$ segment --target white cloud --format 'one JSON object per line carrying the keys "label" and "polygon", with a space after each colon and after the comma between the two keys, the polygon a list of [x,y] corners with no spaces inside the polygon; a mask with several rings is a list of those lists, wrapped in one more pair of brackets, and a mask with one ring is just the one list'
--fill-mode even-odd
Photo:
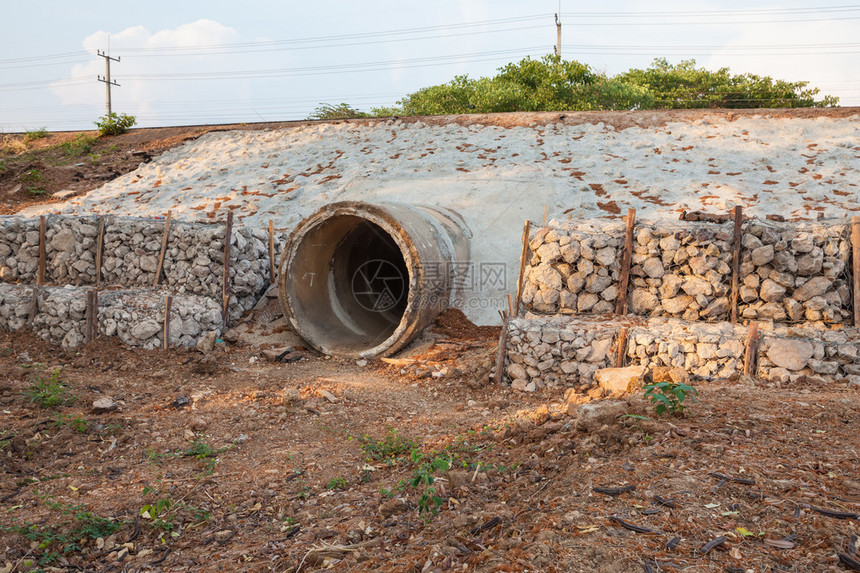
{"label": "white cloud", "polygon": [[[206,109],[212,109],[217,121],[218,109],[213,100],[247,99],[251,92],[249,79],[238,78],[216,81],[196,81],[189,74],[245,70],[251,61],[254,68],[285,67],[288,59],[284,55],[239,53],[225,45],[258,40],[244,37],[236,30],[212,20],[203,19],[174,28],[151,31],[142,26],[130,27],[118,33],[100,31],[87,36],[82,43],[83,47],[94,54],[99,50],[106,51],[110,41],[110,55],[121,58],[121,62],[111,62],[111,78],[121,86],[112,88],[113,111],[138,116],[142,124],[172,124],[193,123],[182,119]],[[91,104],[95,101],[104,101],[105,84],[96,82],[96,75],[105,76],[105,64],[103,58],[96,57],[90,62],[73,66],[68,77],[92,77],[92,82],[73,85],[57,82],[50,87],[63,105]],[[219,48],[225,52],[217,55],[203,55],[187,48],[205,46],[210,52]],[[151,77],[171,74],[181,76],[170,80]],[[190,108],[188,102],[199,104]],[[177,102],[187,102],[182,107]]]}

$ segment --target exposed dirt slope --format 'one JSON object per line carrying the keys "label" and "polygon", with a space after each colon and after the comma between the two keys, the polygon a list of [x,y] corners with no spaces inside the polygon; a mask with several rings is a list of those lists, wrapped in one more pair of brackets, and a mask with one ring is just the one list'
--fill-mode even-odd
{"label": "exposed dirt slope", "polygon": [[[135,129],[124,135],[98,138],[95,131],[50,133],[39,139],[30,139],[24,134],[4,134],[0,143],[0,214],[11,214],[28,205],[57,202],[99,187],[104,183],[135,169],[143,162],[185,141],[213,131],[278,129],[312,122],[286,122]],[[860,113],[857,107],[827,109],[729,110],[674,110],[635,112],[575,112],[476,114],[459,116],[407,117],[402,121],[438,125],[450,123],[492,125],[507,127],[552,123],[571,125],[604,123],[618,129],[661,126],[671,121],[694,121],[707,116],[729,120],[753,116],[800,118],[848,118]],[[346,120],[357,125],[373,124],[386,118]]]}

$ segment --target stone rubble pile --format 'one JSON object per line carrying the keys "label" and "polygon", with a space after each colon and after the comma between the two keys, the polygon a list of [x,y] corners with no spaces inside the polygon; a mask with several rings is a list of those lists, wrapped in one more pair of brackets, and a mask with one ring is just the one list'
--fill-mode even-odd
{"label": "stone rubble pile", "polygon": [[596,370],[614,364],[614,345],[617,334],[623,321],[603,321],[597,322],[583,318],[561,315],[550,318],[528,315],[524,318],[515,318],[509,321],[506,357],[507,361],[506,372],[514,389],[529,391],[545,388],[576,386],[584,392],[593,385],[593,375]]}
{"label": "stone rubble pile", "polygon": [[[672,318],[653,317],[636,324],[625,318],[557,315],[550,317],[528,313],[525,317],[509,320],[506,354],[506,373],[514,389],[531,392],[544,388],[573,388],[580,393],[588,393],[595,385],[594,374],[601,369],[615,366],[615,354],[621,329],[628,328],[625,364],[650,368],[661,367],[680,368],[696,379],[724,378],[743,373],[748,328],[727,323],[690,322]],[[821,331],[813,329],[779,328],[760,332],[757,363],[759,375],[777,381],[795,381],[800,375],[817,376],[823,380],[839,380],[845,378],[860,383],[860,328]]]}
{"label": "stone rubble pile", "polygon": [[[116,336],[126,344],[150,349],[161,348],[163,344],[166,294],[148,290],[107,292],[99,293],[99,333],[106,336]],[[168,346],[194,347],[200,338],[211,332],[220,334],[222,322],[221,308],[212,298],[194,295],[174,295],[172,300],[168,330],[169,335]]]}
{"label": "stone rubble pile", "polygon": [[32,287],[20,285],[4,285],[0,284],[0,329],[12,332],[16,332],[28,324],[33,310],[34,300]]}
{"label": "stone rubble pile", "polygon": [[559,223],[551,220],[550,226],[538,229],[530,239],[528,264],[525,268],[522,300],[529,309],[545,313],[606,313],[614,310],[617,296],[623,250],[625,226],[623,222],[595,220]]}
{"label": "stone rubble pile", "polygon": [[[851,250],[849,225],[829,223],[775,223],[750,220],[743,224],[737,313],[741,319],[783,324],[804,323],[812,327],[850,323],[852,293],[850,283]],[[677,222],[656,224],[637,222],[635,228],[627,297],[627,314],[652,317],[663,316],[693,321],[719,322],[731,319],[733,223]],[[554,220],[544,227],[533,230],[530,240],[521,301],[528,310],[548,314],[613,313],[617,299],[625,229],[622,222],[577,221],[560,223]]]}
{"label": "stone rubble pile", "polygon": [[[46,267],[45,272],[46,284],[75,285],[96,284],[96,257],[98,226],[98,216],[76,217],[60,217],[52,216],[47,219],[45,238]],[[36,240],[36,259],[38,263],[38,234]],[[38,220],[34,220],[36,228],[38,230]]]}
{"label": "stone rubble pile", "polygon": [[5,216],[0,218],[0,281],[8,283],[17,283],[26,284],[35,282],[39,266],[39,220]]}
{"label": "stone rubble pile", "polygon": [[806,323],[819,328],[825,328],[825,324],[850,324],[850,305],[852,297],[849,273],[851,258],[850,230],[848,225],[804,225],[780,226],[751,221],[743,236],[739,296],[739,316],[745,319],[772,321],[776,323]]}
{"label": "stone rubble pile", "polygon": [[743,373],[747,328],[726,323],[713,324],[707,323],[692,323],[674,319],[656,320],[648,320],[647,326],[637,327],[630,331],[626,350],[627,362],[648,367],[661,366],[681,368],[693,375],[705,379],[730,376],[734,373]]}
{"label": "stone rubble pile", "polygon": [[[87,294],[91,287],[38,287],[0,284],[0,328],[14,332],[26,328],[41,338],[59,344],[65,349],[73,349],[85,342]],[[151,349],[163,347],[164,314],[167,292],[154,289],[125,291],[101,291],[98,295],[98,335],[103,336],[117,336],[127,345]],[[218,303],[209,297],[186,294],[172,296],[169,330],[169,346],[194,347],[201,338],[211,334],[220,335],[222,326],[222,314]]]}
{"label": "stone rubble pile", "polygon": [[682,227],[676,224],[636,226],[634,237],[627,308],[630,313],[647,316],[670,316],[692,321],[721,321],[729,319],[733,230],[731,224],[686,223]]}
{"label": "stone rubble pile", "polygon": [[[225,226],[172,222],[165,254],[161,283],[178,294],[190,294],[210,297],[221,302],[223,274]],[[149,287],[153,285],[161,249],[165,220],[106,216],[102,252],[101,285],[105,287]],[[57,285],[94,285],[96,281],[96,266],[99,217],[95,216],[78,217],[51,215],[46,218],[45,246],[46,262],[46,283]],[[229,269],[230,295],[228,301],[228,322],[234,324],[244,312],[252,308],[270,283],[269,268],[268,236],[266,230],[237,227],[232,230]],[[36,282],[39,256],[39,218],[1,217],[0,222],[0,280],[8,283],[31,284]],[[282,250],[288,234],[275,234],[275,256]]]}
{"label": "stone rubble pile", "polygon": [[779,382],[796,381],[799,376],[815,376],[825,380],[836,380],[846,378],[853,382],[860,384],[860,329],[854,328],[821,331],[805,328],[784,328],[764,333],[759,346],[758,372],[762,377]]}
{"label": "stone rubble pile", "polygon": [[85,342],[84,332],[87,306],[86,295],[87,289],[77,288],[73,286],[66,287],[48,287],[36,289],[37,309],[30,328],[34,334],[43,339],[58,343],[65,349],[75,348]]}

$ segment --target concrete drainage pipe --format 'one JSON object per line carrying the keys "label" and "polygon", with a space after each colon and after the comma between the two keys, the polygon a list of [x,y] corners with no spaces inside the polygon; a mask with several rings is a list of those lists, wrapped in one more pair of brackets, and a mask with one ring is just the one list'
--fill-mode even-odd
{"label": "concrete drainage pipe", "polygon": [[469,261],[469,230],[458,214],[444,209],[395,203],[340,202],[326,206],[302,221],[291,234],[280,262],[278,282],[279,298],[284,314],[298,334],[314,348],[327,354],[354,357],[389,355],[402,348],[433,321],[457,294],[452,270]]}

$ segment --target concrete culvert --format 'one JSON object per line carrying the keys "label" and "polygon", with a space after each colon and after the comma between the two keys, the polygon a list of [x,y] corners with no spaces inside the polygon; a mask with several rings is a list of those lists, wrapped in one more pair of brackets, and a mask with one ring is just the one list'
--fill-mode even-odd
{"label": "concrete culvert", "polygon": [[461,294],[456,290],[455,271],[470,261],[469,231],[459,214],[441,208],[392,203],[341,202],[328,205],[302,221],[291,234],[281,259],[278,280],[280,302],[285,315],[297,333],[316,349],[327,354],[354,357],[389,355],[402,348],[426,327]]}

